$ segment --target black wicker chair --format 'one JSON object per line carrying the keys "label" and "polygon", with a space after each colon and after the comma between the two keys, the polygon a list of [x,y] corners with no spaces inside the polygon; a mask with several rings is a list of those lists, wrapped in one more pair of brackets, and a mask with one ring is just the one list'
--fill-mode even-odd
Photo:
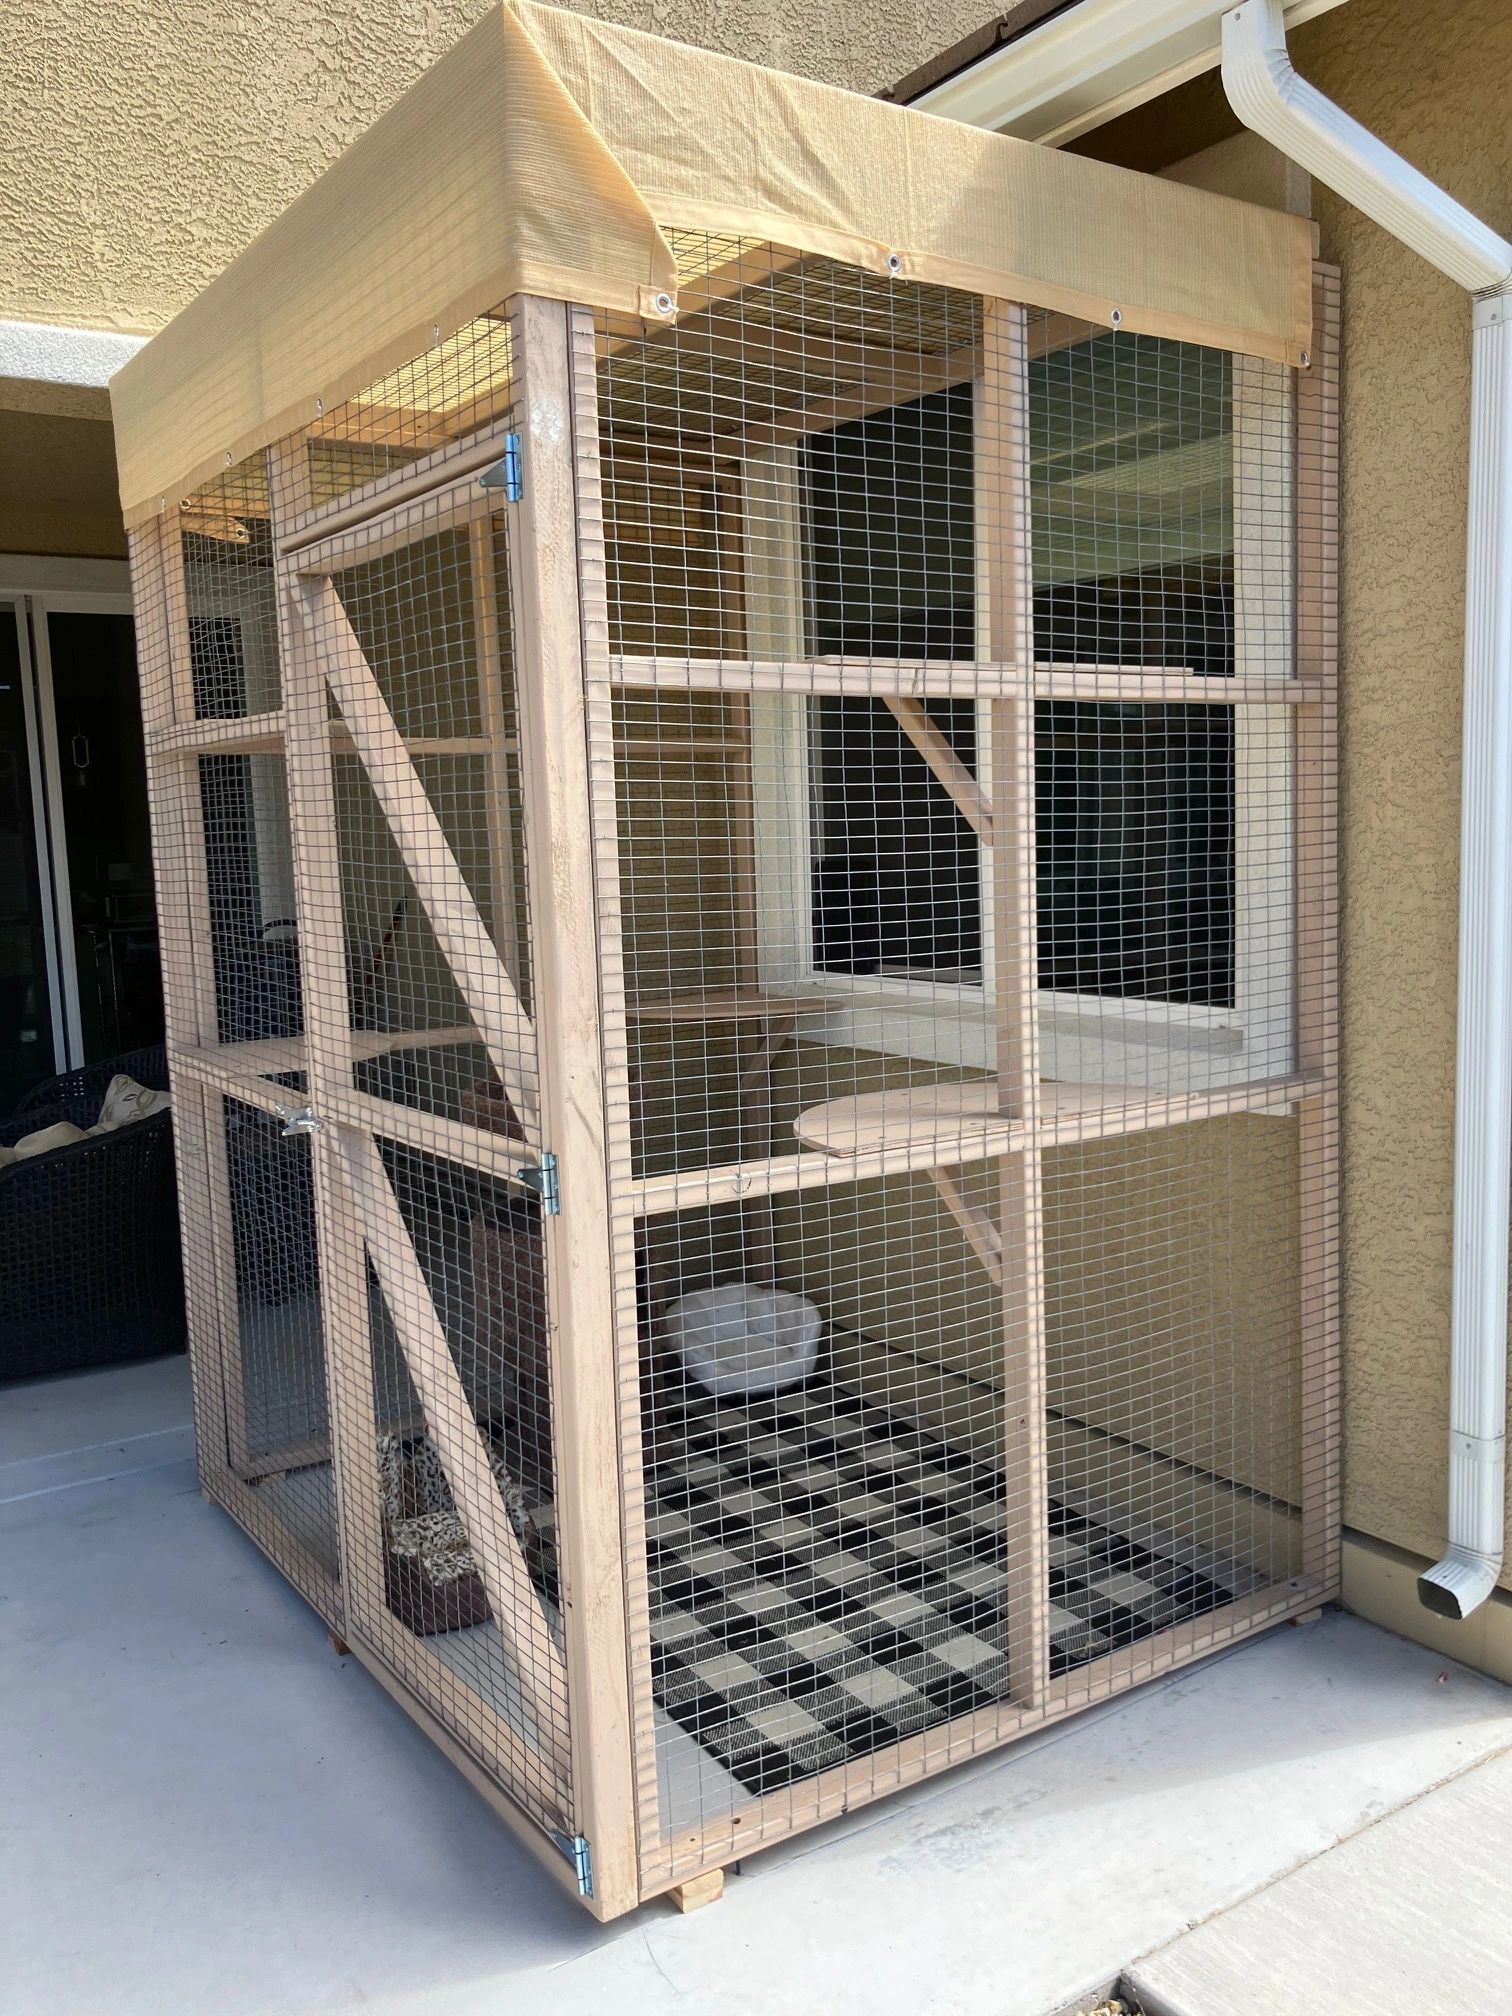
{"label": "black wicker chair", "polygon": [[[0,1168],[0,1381],[136,1360],[185,1347],[185,1320],[170,1114],[165,1113]],[[166,1061],[161,1045],[61,1075],[33,1089],[0,1127],[0,1143],[11,1147],[23,1136],[64,1120],[85,1129],[95,1123],[111,1078],[121,1072],[154,1089],[167,1089]]]}

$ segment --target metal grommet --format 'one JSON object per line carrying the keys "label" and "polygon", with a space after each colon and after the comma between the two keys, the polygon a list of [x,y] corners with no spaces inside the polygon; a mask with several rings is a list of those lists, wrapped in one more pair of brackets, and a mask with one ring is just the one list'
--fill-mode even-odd
{"label": "metal grommet", "polygon": [[1311,361],[1311,356],[1309,351],[1304,349],[1299,354],[1299,367],[1303,369],[1310,369]]}
{"label": "metal grommet", "polygon": [[658,293],[654,298],[654,305],[656,312],[662,315],[669,315],[673,312],[675,304],[671,295],[664,291]]}
{"label": "metal grommet", "polygon": [[886,256],[886,266],[889,273],[895,276],[900,275],[903,269],[903,260],[900,254],[893,252]]}
{"label": "metal grommet", "polygon": [[323,399],[317,398],[315,401],[315,412],[317,418],[323,417],[324,409]]}
{"label": "metal grommet", "polygon": [[232,451],[227,451],[225,455],[225,466],[229,468],[235,465]]}
{"label": "metal grommet", "polygon": [[1111,309],[1110,320],[1113,327],[1116,328],[1122,324],[1124,318],[1122,309],[1116,306]]}

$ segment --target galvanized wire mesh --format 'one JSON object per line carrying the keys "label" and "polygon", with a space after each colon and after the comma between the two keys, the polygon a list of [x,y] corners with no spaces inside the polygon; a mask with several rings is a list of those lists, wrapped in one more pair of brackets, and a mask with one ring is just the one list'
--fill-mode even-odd
{"label": "galvanized wire mesh", "polygon": [[[1324,1483],[1316,1458],[1330,1431],[1319,1298],[1330,1251],[1328,808],[1298,771],[1298,720],[1326,768],[1326,665],[1298,691],[1299,544],[1327,540],[1327,497],[1301,487],[1294,374],[1226,353],[1022,311],[753,244],[683,235],[677,327],[596,316],[607,651],[594,704],[617,787],[599,858],[618,896],[608,1047],[616,1184],[636,1267],[619,1309],[621,1347],[641,1368],[626,1438],[631,1536],[645,1528],[646,1598],[633,1615],[643,1856],[669,1874],[714,1861],[1114,1687],[1298,1600]],[[1308,471],[1327,459],[1326,431],[1302,422]]]}

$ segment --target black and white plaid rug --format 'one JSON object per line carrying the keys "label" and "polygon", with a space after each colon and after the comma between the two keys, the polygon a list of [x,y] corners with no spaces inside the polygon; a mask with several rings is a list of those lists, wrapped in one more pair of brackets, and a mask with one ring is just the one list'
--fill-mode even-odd
{"label": "black and white plaid rug", "polygon": [[[672,1452],[656,1447],[647,1475],[654,1692],[658,1703],[753,1794],[772,1791],[1008,1696],[1003,1473],[835,1384],[821,1382],[787,1395],[748,1404],[693,1398]],[[1052,1502],[1050,1558],[1052,1674],[1231,1601],[1236,1591]]]}

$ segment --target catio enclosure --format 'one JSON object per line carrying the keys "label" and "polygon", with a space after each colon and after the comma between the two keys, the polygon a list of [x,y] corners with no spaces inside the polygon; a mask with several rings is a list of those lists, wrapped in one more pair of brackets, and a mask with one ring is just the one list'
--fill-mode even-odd
{"label": "catio enclosure", "polygon": [[147,714],[202,1482],[552,1867],[604,1917],[1323,1600],[1337,1581],[1334,494],[1338,296],[1303,222],[525,5],[489,16],[115,382]]}

